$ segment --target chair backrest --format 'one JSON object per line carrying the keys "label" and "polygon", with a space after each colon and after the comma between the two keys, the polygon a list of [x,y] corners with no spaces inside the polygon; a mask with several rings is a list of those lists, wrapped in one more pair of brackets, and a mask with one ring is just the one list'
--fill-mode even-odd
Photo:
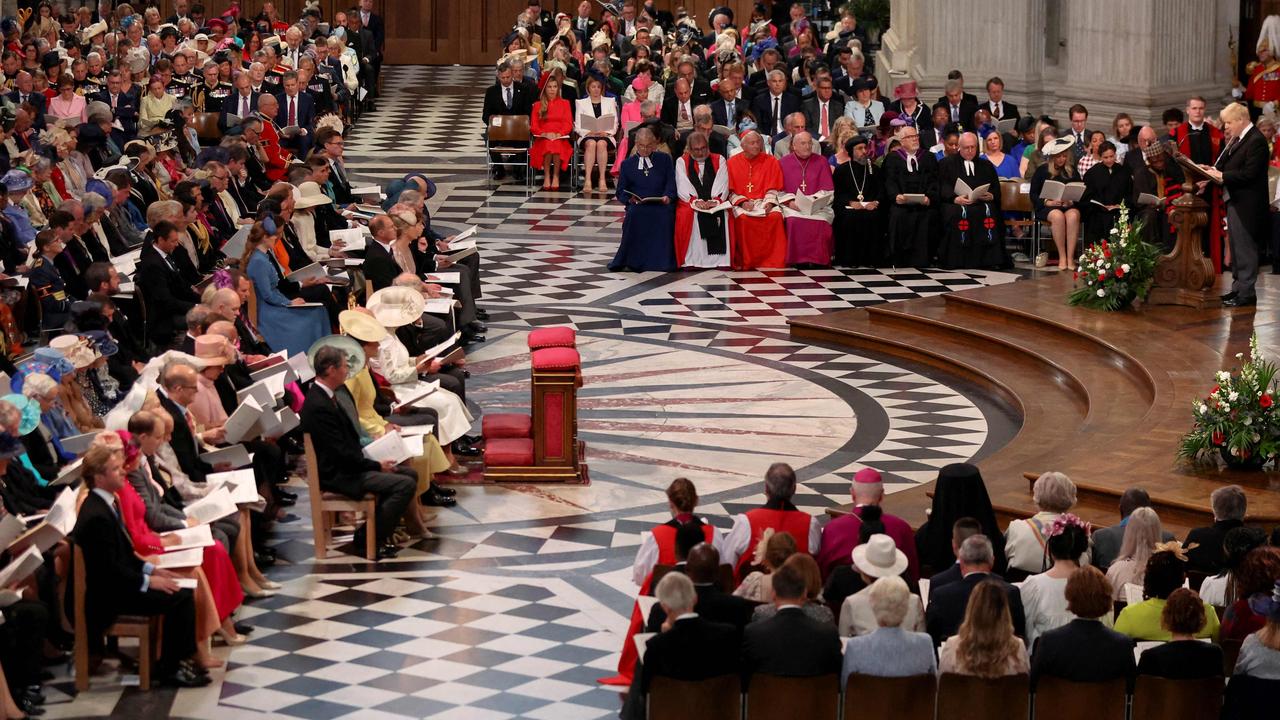
{"label": "chair backrest", "polygon": [[488,129],[488,137],[491,142],[498,141],[527,141],[531,139],[530,118],[526,115],[495,115],[490,118]]}
{"label": "chair backrest", "polygon": [[1224,677],[1231,677],[1234,673],[1235,666],[1242,646],[1242,640],[1238,639],[1222,639],[1219,643],[1223,651],[1224,671],[1223,673]]}
{"label": "chair backrest", "polygon": [[257,298],[255,289],[252,280],[248,280],[250,287],[246,304],[246,313],[249,320],[254,326],[258,326],[258,317]]}
{"label": "chair backrest", "polygon": [[85,602],[86,588],[86,576],[84,559],[82,551],[78,544],[72,541],[73,562],[73,613],[72,622],[74,627],[78,629],[83,628],[87,634]]}
{"label": "chair backrest", "polygon": [[1033,209],[1029,194],[1021,193],[1021,181],[1002,180],[1000,184],[1001,198],[1001,207],[1008,212],[1021,212],[1030,213]]}
{"label": "chair backrest", "polygon": [[905,677],[878,677],[853,673],[848,679],[845,691],[844,718],[892,718],[896,720],[933,720],[937,694],[937,677],[931,674]]}
{"label": "chair backrest", "polygon": [[1276,712],[1276,698],[1280,697],[1280,680],[1263,679],[1242,675],[1233,675],[1227,685],[1224,698],[1224,705],[1221,716],[1222,720],[1274,720]]}
{"label": "chair backrest", "polygon": [[987,679],[944,672],[940,678],[937,699],[937,717],[952,720],[1027,720],[1029,706],[1029,677],[1024,674]]}
{"label": "chair backrest", "polygon": [[304,445],[304,454],[306,465],[306,479],[312,512],[313,522],[320,522],[323,516],[322,492],[320,488],[315,449],[310,433],[303,433]]}
{"label": "chair backrest", "polygon": [[1076,682],[1060,678],[1045,676],[1038,680],[1035,695],[1035,717],[1039,720],[1125,720],[1127,697],[1127,686],[1124,678],[1103,682]]}
{"label": "chair backrest", "polygon": [[741,681],[738,675],[724,675],[699,681],[685,681],[664,677],[655,677],[651,682],[648,694],[648,717],[654,720],[741,720]]}
{"label": "chair backrest", "polygon": [[217,140],[222,137],[222,133],[218,126],[219,113],[204,112],[195,114],[194,127],[200,139],[210,139]]}
{"label": "chair backrest", "polygon": [[752,675],[747,695],[747,720],[775,720],[781,718],[803,718],[807,720],[836,720],[839,708],[839,676],[834,674],[812,677],[786,677],[771,675]]}
{"label": "chair backrest", "polygon": [[[733,567],[726,564],[721,564],[717,569],[715,583],[723,592],[731,593],[737,588],[734,580]],[[659,564],[654,566],[650,588],[655,588],[664,575],[676,568],[671,565],[663,565]]]}
{"label": "chair backrest", "polygon": [[1176,680],[1140,674],[1135,681],[1131,720],[1197,720],[1201,718],[1217,718],[1221,713],[1224,691],[1224,677],[1215,677],[1191,680],[1180,679]]}

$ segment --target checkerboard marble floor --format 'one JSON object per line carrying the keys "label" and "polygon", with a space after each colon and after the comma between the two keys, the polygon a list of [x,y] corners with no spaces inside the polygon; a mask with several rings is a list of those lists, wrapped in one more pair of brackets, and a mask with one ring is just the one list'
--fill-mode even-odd
{"label": "checkerboard marble floor", "polygon": [[440,188],[430,203],[435,223],[446,229],[478,225],[489,339],[469,353],[468,398],[476,413],[528,411],[529,368],[524,336],[533,327],[568,324],[577,330],[585,383],[579,397],[579,430],[589,449],[590,485],[458,485],[458,507],[440,511],[430,525],[439,538],[415,542],[394,559],[375,564],[337,550],[315,561],[306,494],[270,538],[282,561],[267,573],[285,585],[276,597],[246,602],[238,618],[257,627],[248,645],[213,650],[229,662],[208,689],[141,692],[108,673],[78,696],[64,668],[50,688],[49,717],[322,718],[530,718],[542,720],[613,717],[620,706],[619,694],[594,682],[613,673],[635,592],[629,567],[643,532],[669,518],[662,490],[676,476],[690,477],[700,491],[700,513],[717,526],[729,528],[732,515],[762,502],[762,471],[774,460],[793,464],[800,480],[795,503],[812,514],[848,499],[850,475],[866,465],[881,469],[891,492],[933,479],[941,466],[986,454],[1012,437],[1017,422],[969,387],[943,383],[928,369],[789,339],[786,318],[1018,280],[1017,274],[902,268],[620,274],[606,272],[620,235],[621,207],[607,198],[526,191],[523,185],[487,183],[479,135],[480,95],[490,76],[489,68],[389,68],[377,110],[354,128],[346,146],[350,167],[359,180],[386,182],[412,170],[429,172]]}

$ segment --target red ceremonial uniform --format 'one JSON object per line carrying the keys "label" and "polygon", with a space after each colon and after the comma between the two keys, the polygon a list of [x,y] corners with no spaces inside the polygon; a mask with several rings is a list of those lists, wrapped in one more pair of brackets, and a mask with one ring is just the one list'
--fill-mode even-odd
{"label": "red ceremonial uniform", "polygon": [[812,519],[809,514],[799,510],[791,510],[759,508],[744,513],[751,526],[751,537],[746,550],[739,558],[734,574],[739,583],[743,578],[744,570],[751,565],[755,549],[766,529],[772,528],[777,532],[787,532],[794,538],[799,552],[812,553],[817,549],[809,547],[809,531]]}
{"label": "red ceremonial uniform", "polygon": [[[601,684],[630,686],[639,657],[634,642],[634,636],[643,630],[647,618],[643,615],[638,601],[634,604],[629,626],[620,655],[617,675],[609,678],[601,678]],[[677,521],[673,519],[667,523],[656,526],[651,530],[658,549],[657,565],[672,565],[676,564],[675,541],[678,528]],[[715,539],[715,528],[709,524],[703,524],[702,529],[705,543],[712,544]],[[639,596],[652,596],[652,571],[642,584]]]}
{"label": "red ceremonial uniform", "polygon": [[[1214,264],[1215,273],[1223,273],[1223,252],[1225,245],[1223,235],[1223,221],[1225,217],[1225,205],[1222,195],[1222,186],[1210,182],[1201,198],[1210,204],[1209,219],[1206,230],[1208,237],[1208,256]],[[1174,128],[1171,138],[1177,145],[1180,152],[1189,157],[1195,159],[1192,152],[1190,137],[1190,125],[1186,121]],[[1212,165],[1217,158],[1223,147],[1224,136],[1221,130],[1206,122],[1204,128],[1209,137],[1210,155],[1206,164]]]}
{"label": "red ceremonial uniform", "polygon": [[262,130],[260,136],[260,145],[262,150],[265,169],[267,177],[274,182],[284,181],[291,157],[290,153],[282,148],[280,144],[280,134],[274,120],[259,114],[262,121]]}
{"label": "red ceremonial uniform", "polygon": [[1280,102],[1280,62],[1273,60],[1265,65],[1256,62],[1250,64],[1248,71],[1250,75],[1244,96],[1254,107],[1261,109],[1266,102]]}

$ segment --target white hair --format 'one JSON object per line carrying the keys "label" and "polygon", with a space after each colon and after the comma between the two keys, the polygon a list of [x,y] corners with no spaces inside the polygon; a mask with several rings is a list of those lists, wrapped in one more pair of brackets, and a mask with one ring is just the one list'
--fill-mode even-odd
{"label": "white hair", "polygon": [[669,611],[669,615],[673,617],[681,613],[692,610],[696,601],[696,593],[692,582],[685,574],[677,572],[668,572],[658,583],[655,594],[661,604]]}
{"label": "white hair", "polygon": [[877,579],[871,586],[869,593],[869,602],[878,625],[882,627],[899,627],[905,618],[911,597],[909,589],[905,581],[900,576],[890,576]]}
{"label": "white hair", "polygon": [[22,390],[22,394],[29,398],[38,400],[39,399],[47,398],[58,390],[58,383],[53,380],[49,375],[42,373],[31,373],[25,377]]}

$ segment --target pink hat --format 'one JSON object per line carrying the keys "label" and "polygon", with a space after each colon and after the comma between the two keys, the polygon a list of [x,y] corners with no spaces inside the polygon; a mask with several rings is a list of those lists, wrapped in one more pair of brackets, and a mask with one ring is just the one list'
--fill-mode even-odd
{"label": "pink hat", "polygon": [[632,83],[632,87],[637,90],[646,90],[651,86],[652,82],[651,77],[646,74],[641,74],[636,76]]}
{"label": "pink hat", "polygon": [[897,85],[894,90],[894,95],[895,99],[900,100],[907,98],[918,98],[918,92],[917,83],[914,81],[910,81]]}
{"label": "pink hat", "polygon": [[875,484],[882,483],[882,478],[880,473],[876,470],[872,468],[864,468],[856,473],[854,477],[854,482],[861,484]]}

